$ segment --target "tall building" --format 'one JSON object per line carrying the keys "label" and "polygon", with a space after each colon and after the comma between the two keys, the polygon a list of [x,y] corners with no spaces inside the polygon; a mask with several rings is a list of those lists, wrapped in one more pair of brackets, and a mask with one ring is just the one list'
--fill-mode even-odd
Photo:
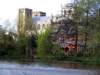
{"label": "tall building", "polygon": [[[26,36],[33,35],[31,34],[38,35],[42,33],[45,32],[45,29],[50,26],[51,26],[53,30],[52,37],[51,37],[54,44],[60,45],[65,49],[69,48],[70,50],[68,51],[73,51],[73,47],[75,50],[76,43],[78,38],[76,38],[76,29],[74,25],[73,24],[73,17],[75,13],[74,11],[73,4],[67,4],[61,7],[61,13],[59,16],[58,14],[54,16],[46,16],[46,13],[44,12],[32,12],[32,10],[30,9],[24,8],[26,9],[19,9],[19,17],[18,32],[21,33],[25,33]],[[77,45],[79,44],[81,43],[77,43]],[[78,46],[77,47],[78,49]]]}
{"label": "tall building", "polygon": [[18,20],[18,33],[24,33],[26,36],[28,32],[29,33],[31,31],[32,27],[32,10],[27,8],[22,8],[24,9],[19,9]]}
{"label": "tall building", "polygon": [[74,11],[73,4],[67,3],[69,4],[61,5],[61,14],[65,16],[64,17],[66,16],[71,19],[73,19]]}
{"label": "tall building", "polygon": [[51,17],[49,16],[43,16],[39,17],[34,17],[32,18],[33,22],[33,27],[34,25],[33,30],[34,28],[34,34],[36,34],[37,35],[43,33],[41,32],[45,32],[45,28],[49,27],[50,25],[51,27],[51,19],[50,21]]}
{"label": "tall building", "polygon": [[41,32],[45,32],[45,28],[49,27],[47,26],[52,26],[53,27],[55,32],[57,32],[59,28],[59,25],[63,24],[62,25],[65,23],[62,24],[61,22],[64,22],[64,20],[71,19],[73,19],[73,14],[72,16],[74,9],[73,11],[73,7],[72,6],[68,6],[64,5],[66,6],[62,6],[61,10],[62,10],[60,15],[56,14],[58,15],[52,16],[46,16],[46,13],[44,12],[38,11],[40,12],[32,12],[32,10],[30,9],[25,8],[23,9],[19,9],[19,16],[18,31],[20,33],[25,33],[27,35],[28,34],[29,35],[33,34],[37,35],[43,33]]}
{"label": "tall building", "polygon": [[19,13],[18,26],[18,35],[20,33],[24,33],[26,35],[30,35],[35,34],[36,35],[40,34],[45,31],[45,28],[51,25],[51,17],[50,16],[46,16],[46,13],[44,12],[32,12],[32,10],[30,9],[25,8],[23,9],[19,9]]}

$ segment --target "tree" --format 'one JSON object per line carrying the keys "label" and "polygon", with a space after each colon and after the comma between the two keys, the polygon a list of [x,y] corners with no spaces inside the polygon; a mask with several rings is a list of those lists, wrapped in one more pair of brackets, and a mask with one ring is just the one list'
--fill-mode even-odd
{"label": "tree", "polygon": [[99,36],[100,38],[100,0],[94,0],[94,3],[92,4],[91,5],[92,8],[90,9],[91,13],[92,11],[90,19],[91,23],[90,21],[91,27],[91,31],[89,35],[90,35],[90,39],[89,48],[91,48],[91,52],[94,56],[99,57],[100,55],[100,49],[99,51],[100,47],[99,44],[100,46],[100,41],[99,43],[100,39]]}
{"label": "tree", "polygon": [[28,57],[26,58],[33,56],[29,54],[31,54],[31,49],[36,48],[37,47],[36,42],[36,38],[33,34],[32,36],[24,37],[20,37],[16,42],[16,51],[15,49],[16,55],[17,57],[21,56],[24,57]]}
{"label": "tree", "polygon": [[[100,39],[97,37],[100,36],[100,0],[74,0],[75,2],[75,7],[74,5],[75,11],[75,13],[79,15],[75,15],[77,16],[74,18],[76,24],[77,22],[80,26],[80,24],[84,26],[86,28],[83,29],[83,33],[81,32],[81,34],[85,36],[84,39],[85,45],[87,46],[85,50],[87,51],[88,48],[90,48],[92,53],[95,54],[98,52],[100,52],[98,49],[97,51],[97,47],[99,50],[99,45],[98,47]],[[78,33],[79,35],[80,33],[80,32]]]}
{"label": "tree", "polygon": [[12,55],[13,57],[14,51],[12,50],[15,50],[15,45],[13,37],[9,34],[11,33],[7,34],[4,33],[7,31],[1,30],[0,30],[0,56],[9,56],[7,55],[11,56]]}
{"label": "tree", "polygon": [[37,42],[38,47],[37,48],[38,56],[41,58],[45,58],[51,55],[52,53],[53,44],[52,43],[51,38],[50,38],[52,34],[52,30],[51,27],[46,28],[46,30],[43,34],[42,32],[38,37]]}
{"label": "tree", "polygon": [[3,38],[5,34],[5,31],[0,29],[0,55],[2,55],[3,49],[3,44],[5,40]]}

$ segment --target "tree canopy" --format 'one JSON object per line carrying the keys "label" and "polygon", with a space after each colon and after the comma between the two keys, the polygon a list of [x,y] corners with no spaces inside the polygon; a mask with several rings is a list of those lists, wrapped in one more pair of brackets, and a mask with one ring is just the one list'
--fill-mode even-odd
{"label": "tree canopy", "polygon": [[52,33],[52,31],[51,27],[46,28],[46,31],[45,32],[40,34],[38,37],[37,42],[37,46],[38,44],[37,50],[39,57],[44,58],[45,58],[50,55],[51,55],[53,45],[50,37],[51,37]]}

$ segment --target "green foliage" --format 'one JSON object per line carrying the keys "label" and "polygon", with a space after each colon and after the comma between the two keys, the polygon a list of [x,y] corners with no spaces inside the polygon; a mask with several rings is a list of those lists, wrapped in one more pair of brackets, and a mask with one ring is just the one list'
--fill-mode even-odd
{"label": "green foliage", "polygon": [[26,48],[28,47],[32,48],[36,48],[37,47],[36,42],[36,40],[34,36],[25,37],[21,36],[20,39],[19,37],[17,41],[12,38],[14,37],[12,37],[10,32],[7,36],[5,33],[6,32],[1,30],[0,37],[0,56],[7,57],[26,57]]}
{"label": "green foliage", "polygon": [[13,50],[15,49],[14,45],[14,41],[11,35],[10,34],[6,35],[5,32],[6,31],[1,30],[0,37],[0,56],[11,55],[12,54],[13,56]]}
{"label": "green foliage", "polygon": [[[76,26],[81,26],[81,25],[85,27],[83,28],[79,28],[78,31],[78,35],[80,35],[84,42],[87,47],[86,50],[87,51],[89,50],[89,54],[91,54],[91,56],[98,57],[100,56],[100,45],[99,47],[100,43],[100,37],[99,39],[100,35],[100,0],[74,0],[75,5],[74,6],[75,14],[74,18],[75,17],[74,19]],[[87,52],[85,53],[83,54],[85,55],[89,57],[91,57],[87,54],[88,52]]]}
{"label": "green foliage", "polygon": [[51,55],[53,46],[52,42],[50,36],[51,38],[52,31],[51,27],[48,27],[45,32],[39,35],[37,41],[37,45],[38,45],[37,49],[38,55],[40,58],[46,58],[46,57]]}
{"label": "green foliage", "polygon": [[56,59],[60,60],[64,60],[65,56],[64,55],[64,51],[60,48],[62,47],[58,45],[54,45],[53,49],[52,54]]}
{"label": "green foliage", "polygon": [[[16,55],[18,56],[23,55],[25,57],[30,57],[30,50],[29,49],[34,48],[38,47],[37,46],[36,43],[36,39],[34,35],[33,36],[23,37],[19,38],[18,42],[17,40],[16,43]],[[28,51],[26,51],[26,50],[28,47]]]}

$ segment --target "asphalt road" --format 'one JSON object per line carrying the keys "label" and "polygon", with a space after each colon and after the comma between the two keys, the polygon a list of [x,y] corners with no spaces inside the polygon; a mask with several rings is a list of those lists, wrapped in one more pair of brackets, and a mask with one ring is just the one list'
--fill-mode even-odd
{"label": "asphalt road", "polygon": [[92,70],[83,70],[69,69],[65,69],[61,70],[57,69],[26,69],[12,68],[0,68],[0,75],[100,75],[100,74],[97,73],[99,72]]}

